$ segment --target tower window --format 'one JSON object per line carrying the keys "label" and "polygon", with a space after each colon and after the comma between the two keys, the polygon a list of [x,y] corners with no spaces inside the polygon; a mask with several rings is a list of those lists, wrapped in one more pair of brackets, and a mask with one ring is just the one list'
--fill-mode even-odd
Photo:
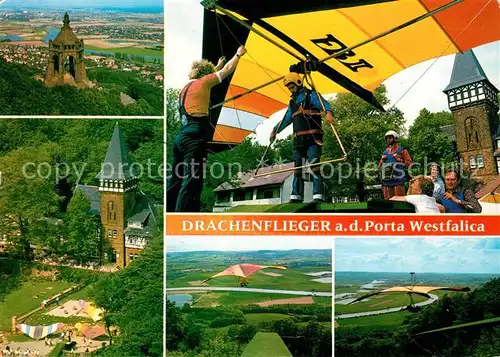
{"label": "tower window", "polygon": [[112,230],[108,230],[108,238],[112,238]]}
{"label": "tower window", "polygon": [[113,230],[113,238],[115,238],[116,240],[117,236],[117,230]]}
{"label": "tower window", "polygon": [[477,164],[478,168],[483,168],[484,166],[484,162],[483,157],[480,153],[477,157]]}
{"label": "tower window", "polygon": [[476,160],[474,156],[472,155],[470,155],[469,158],[469,164],[470,168],[476,168]]}

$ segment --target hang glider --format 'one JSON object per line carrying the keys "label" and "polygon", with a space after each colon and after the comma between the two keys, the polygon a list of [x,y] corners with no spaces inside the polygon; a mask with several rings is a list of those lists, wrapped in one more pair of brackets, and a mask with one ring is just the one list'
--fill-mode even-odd
{"label": "hang glider", "polygon": [[280,80],[291,68],[300,70],[305,62],[316,63],[312,76],[319,93],[326,94],[351,92],[380,110],[384,110],[372,93],[383,81],[402,70],[429,59],[465,51],[484,44],[500,40],[500,27],[498,21],[500,10],[496,0],[396,0],[392,1],[376,0],[312,0],[308,1],[290,0],[275,1],[259,0],[207,0],[201,3],[205,6],[202,56],[214,63],[223,55],[230,59],[241,43],[249,51],[241,60],[234,74],[227,80],[213,89],[211,98],[212,108],[211,119],[213,132],[207,134],[211,152],[222,151],[240,143],[264,120],[288,105],[289,93]]}
{"label": "hang glider", "polygon": [[45,338],[45,337],[55,333],[65,325],[61,323],[57,323],[52,325],[44,326],[32,326],[25,324],[20,324],[16,325],[16,328],[28,336],[33,339],[38,340]]}
{"label": "hang glider", "polygon": [[379,291],[369,293],[358,298],[349,303],[349,305],[354,303],[359,302],[372,296],[389,293],[402,293],[415,294],[426,297],[426,298],[430,298],[430,292],[438,290],[445,291],[454,291],[467,292],[471,289],[467,287],[446,287],[424,286],[402,286],[400,287],[394,287]]}
{"label": "hang glider", "polygon": [[240,264],[234,265],[229,267],[220,273],[216,274],[209,278],[201,282],[203,283],[212,279],[224,276],[232,276],[240,278],[247,280],[250,276],[263,269],[273,269],[286,270],[286,267],[282,266],[268,266],[249,264]]}
{"label": "hang glider", "polygon": [[461,324],[451,326],[418,333],[414,335],[415,337],[419,336],[423,336],[432,334],[445,333],[452,331],[471,329],[484,328],[500,325],[500,316],[495,318],[487,319],[478,321]]}
{"label": "hang glider", "polygon": [[87,301],[81,300],[80,299],[79,303],[84,312],[94,321],[98,321],[102,319],[105,311],[100,308],[98,308],[92,303],[88,303]]}
{"label": "hang glider", "polygon": [[86,337],[93,340],[99,337],[107,334],[106,330],[105,330],[104,326],[99,325],[93,326],[88,324],[76,323],[75,326],[80,333]]}

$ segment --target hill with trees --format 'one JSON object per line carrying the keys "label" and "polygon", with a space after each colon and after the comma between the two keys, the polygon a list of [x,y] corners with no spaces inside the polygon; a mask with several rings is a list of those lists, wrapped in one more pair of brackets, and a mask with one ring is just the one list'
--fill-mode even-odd
{"label": "hill with trees", "polygon": [[[34,78],[39,74],[36,69],[20,65],[8,63],[0,58],[0,115],[77,115],[148,116],[163,116],[163,88],[142,81],[138,74],[132,72],[116,71],[105,68],[88,69],[87,73],[89,80],[95,80],[98,84],[95,88],[81,89],[69,86],[62,86],[49,88],[41,81]],[[126,106],[121,103],[120,93],[125,93],[137,102]]]}

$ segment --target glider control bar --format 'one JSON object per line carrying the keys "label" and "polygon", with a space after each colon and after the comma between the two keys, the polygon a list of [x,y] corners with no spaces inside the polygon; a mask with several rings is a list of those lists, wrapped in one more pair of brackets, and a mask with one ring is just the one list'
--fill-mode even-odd
{"label": "glider control bar", "polygon": [[[322,59],[318,62],[322,63],[331,59],[339,57],[348,52],[386,36],[409,26],[421,21],[464,1],[465,0],[454,0],[449,3],[442,6],[423,15],[419,16],[393,28],[386,31],[382,32],[375,36],[339,51]],[[212,106],[211,109],[213,109],[222,106],[227,103],[235,100],[253,92],[282,80],[286,76],[282,76],[258,86],[241,93],[236,96],[232,97]]]}

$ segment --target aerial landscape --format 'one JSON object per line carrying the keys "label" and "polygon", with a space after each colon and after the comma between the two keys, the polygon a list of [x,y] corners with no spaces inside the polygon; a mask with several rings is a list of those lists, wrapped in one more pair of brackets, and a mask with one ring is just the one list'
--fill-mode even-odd
{"label": "aerial landscape", "polygon": [[[151,7],[119,7],[117,2],[106,7],[106,2],[88,2],[80,7],[72,5],[67,7],[63,5],[48,1],[46,6],[40,7],[39,2],[10,0],[0,4],[0,101],[2,108],[0,115],[152,115],[159,116],[163,114],[163,55],[164,47],[163,2]],[[11,90],[15,81],[16,91]]]}
{"label": "aerial landscape", "polygon": [[[498,298],[500,291],[500,241],[496,239],[426,239],[416,238],[398,239],[336,239],[335,303],[335,356],[477,356],[482,357],[491,356],[500,346],[500,306]],[[459,253],[468,252],[466,256]]]}
{"label": "aerial landscape", "polygon": [[[267,250],[246,249],[244,239],[237,239],[230,242],[228,238],[214,237],[210,240],[214,248],[205,250],[206,244],[197,239],[168,237],[166,244],[169,248],[167,255],[167,330],[166,344],[167,356],[332,356],[332,317],[331,313],[332,279],[332,249],[326,249],[327,240],[318,247],[314,242],[302,243],[272,237],[271,241],[255,237],[251,240],[256,246]],[[189,241],[200,244],[189,244],[189,248],[182,244]]]}

